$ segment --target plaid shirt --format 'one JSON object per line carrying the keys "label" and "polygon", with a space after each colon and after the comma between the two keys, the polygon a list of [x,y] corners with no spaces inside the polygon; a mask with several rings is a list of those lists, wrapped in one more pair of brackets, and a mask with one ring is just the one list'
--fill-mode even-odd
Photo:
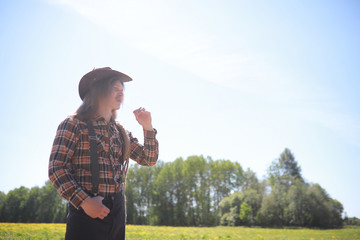
{"label": "plaid shirt", "polygon": [[[79,208],[83,201],[89,197],[92,189],[90,165],[91,161],[90,156],[90,145],[87,124],[73,116],[69,116],[59,125],[53,145],[49,162],[49,178],[57,189],[61,196],[70,201],[74,207]],[[122,176],[126,170],[124,171],[127,159],[124,159],[124,140],[122,135],[116,122],[112,119],[108,124],[103,117],[98,117],[92,121],[97,139],[97,152],[100,171],[99,195],[105,196],[113,194],[122,190],[124,176]],[[155,165],[158,157],[158,142],[155,137],[157,132],[154,128],[154,131],[148,131],[144,130],[144,145],[140,144],[137,139],[133,137],[131,133],[127,132],[130,142],[130,158],[139,164],[145,166],[150,166]]]}

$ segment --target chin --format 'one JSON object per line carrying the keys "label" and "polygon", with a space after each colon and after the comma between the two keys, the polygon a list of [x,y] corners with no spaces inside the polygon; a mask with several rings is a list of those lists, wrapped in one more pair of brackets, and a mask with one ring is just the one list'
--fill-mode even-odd
{"label": "chin", "polygon": [[121,106],[121,104],[117,105],[116,105],[114,109],[117,110],[119,110]]}
{"label": "chin", "polygon": [[119,110],[121,106],[122,102],[117,102],[113,104],[113,109],[115,110]]}

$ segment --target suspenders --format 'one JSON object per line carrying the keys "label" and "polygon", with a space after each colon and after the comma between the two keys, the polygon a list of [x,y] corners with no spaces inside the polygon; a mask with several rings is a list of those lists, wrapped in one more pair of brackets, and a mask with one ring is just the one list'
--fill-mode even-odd
{"label": "suspenders", "polygon": [[91,120],[87,121],[87,124],[89,132],[90,145],[91,169],[91,178],[93,187],[92,188],[92,193],[95,197],[98,193],[99,187],[99,167],[97,155],[97,143],[95,133]]}
{"label": "suspenders", "polygon": [[[91,162],[90,166],[91,174],[92,189],[91,191],[94,196],[97,196],[99,191],[99,181],[100,183],[99,177],[100,173],[97,152],[97,142],[95,132],[91,120],[86,121],[89,133],[90,147],[90,154]],[[124,189],[125,187],[125,180],[128,167],[128,157],[125,156],[125,152],[126,146],[129,146],[129,142],[128,144],[124,139],[125,143],[124,142],[122,161],[123,166],[122,167],[122,172],[121,177],[123,178],[121,183],[123,188],[122,189],[124,195],[125,193]],[[125,136],[124,130],[121,126],[120,130],[118,127],[120,133],[123,137],[124,138]],[[127,159],[126,161],[125,163],[125,159]],[[129,150],[128,153],[126,154],[129,154]]]}

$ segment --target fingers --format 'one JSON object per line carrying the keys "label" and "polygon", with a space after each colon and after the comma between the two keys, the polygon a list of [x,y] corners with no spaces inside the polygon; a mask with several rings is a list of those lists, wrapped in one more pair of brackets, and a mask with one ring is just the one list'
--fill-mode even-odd
{"label": "fingers", "polygon": [[99,195],[95,197],[93,197],[94,201],[95,199],[96,201],[101,203],[104,198],[105,197],[103,197]]}
{"label": "fingers", "polygon": [[104,212],[107,216],[110,212],[110,210],[104,205],[103,204]]}
{"label": "fingers", "polygon": [[91,197],[89,204],[91,205],[89,206],[84,206],[84,209],[87,214],[88,215],[93,218],[95,218],[104,219],[110,212],[110,210],[104,205],[102,201],[105,198],[101,196],[97,196],[92,198]]}
{"label": "fingers", "polygon": [[151,113],[145,110],[147,109],[141,107],[133,111],[134,114],[136,119],[141,126],[146,130],[151,130],[153,129],[151,123]]}
{"label": "fingers", "polygon": [[139,121],[141,120],[139,119],[141,119],[148,116],[150,113],[151,112],[147,112],[145,108],[144,108],[141,107],[137,109],[133,111],[134,114],[136,119]]}
{"label": "fingers", "polygon": [[139,113],[141,108],[137,108],[139,109],[136,109],[132,112],[135,114]]}
{"label": "fingers", "polygon": [[102,205],[99,210],[97,216],[98,218],[103,219],[108,216],[108,215],[110,212],[110,210],[104,205]]}
{"label": "fingers", "polygon": [[104,205],[102,201],[105,198],[101,196],[97,196],[98,199],[96,200],[99,201],[100,206],[99,213],[98,217],[101,219],[104,219],[110,212],[110,210]]}
{"label": "fingers", "polygon": [[132,112],[136,115],[137,115],[141,113],[141,112],[145,112],[147,110],[145,108],[141,107],[137,109]]}

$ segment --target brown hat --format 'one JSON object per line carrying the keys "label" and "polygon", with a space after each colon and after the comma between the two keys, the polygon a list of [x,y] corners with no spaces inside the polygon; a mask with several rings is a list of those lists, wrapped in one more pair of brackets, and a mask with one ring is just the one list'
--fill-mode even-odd
{"label": "brown hat", "polygon": [[125,74],[115,70],[113,70],[109,67],[105,67],[103,68],[97,68],[89,72],[82,77],[79,83],[79,94],[81,99],[83,100],[85,96],[90,90],[95,82],[112,78],[117,79],[117,78],[122,82],[127,82],[132,81],[132,78],[131,78]]}

